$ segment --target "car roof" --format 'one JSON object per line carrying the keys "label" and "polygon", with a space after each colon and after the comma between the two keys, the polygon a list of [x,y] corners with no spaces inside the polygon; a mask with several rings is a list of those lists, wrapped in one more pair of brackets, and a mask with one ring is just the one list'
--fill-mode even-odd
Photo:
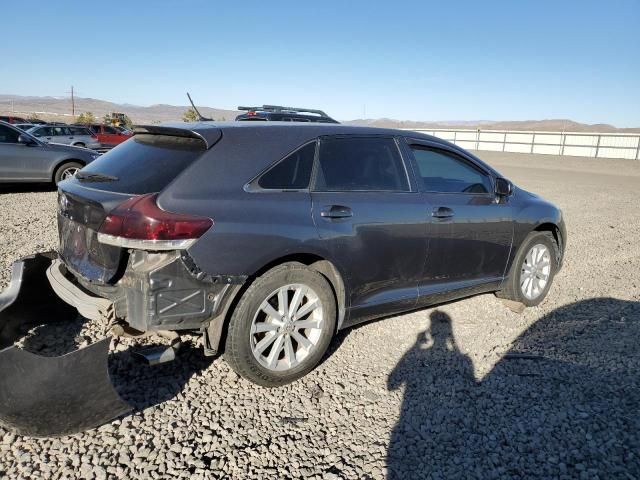
{"label": "car roof", "polygon": [[294,131],[303,129],[307,131],[311,130],[310,134],[318,136],[323,135],[386,135],[422,138],[443,142],[439,138],[412,131],[373,127],[315,122],[280,122],[276,121],[270,122],[210,122],[184,122],[164,123],[159,125],[141,126],[134,127],[134,132],[139,128],[160,128],[165,127],[189,131],[203,137],[210,135],[212,131],[216,131],[232,129],[270,129],[283,134]]}
{"label": "car roof", "polygon": [[229,122],[201,121],[199,122],[176,122],[145,126],[134,126],[134,134],[159,132],[166,128],[166,134],[171,135],[177,130],[183,130],[189,136],[203,139],[206,143],[208,148],[215,144],[224,134],[225,130],[244,133],[244,137],[252,138],[251,132],[259,129],[262,133],[271,131],[275,134],[283,136],[283,143],[292,138],[305,136],[309,138],[327,135],[377,135],[398,136],[426,141],[445,146],[459,153],[472,158],[476,162],[495,174],[499,174],[496,170],[478,157],[458,146],[446,140],[430,135],[415,131],[363,126],[327,123],[307,123],[268,121],[270,122]]}

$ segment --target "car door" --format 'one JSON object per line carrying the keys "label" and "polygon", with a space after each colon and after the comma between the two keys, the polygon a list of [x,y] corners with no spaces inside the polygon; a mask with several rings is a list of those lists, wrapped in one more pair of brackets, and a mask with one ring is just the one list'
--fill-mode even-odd
{"label": "car door", "polygon": [[70,133],[67,127],[61,126],[52,126],[50,128],[51,134],[51,138],[50,142],[54,143],[63,144],[71,144]]}
{"label": "car door", "polygon": [[53,133],[50,126],[42,126],[42,127],[38,127],[32,130],[30,133],[37,138],[43,141],[47,142],[52,141],[53,135]]}
{"label": "car door", "polygon": [[39,142],[35,142],[29,145],[18,142],[18,137],[22,132],[4,125],[0,125],[0,181],[8,182],[21,181],[50,181],[49,174],[49,168],[52,162],[55,161],[48,146]]}
{"label": "car door", "polygon": [[454,149],[441,144],[409,141],[408,149],[411,153],[425,208],[431,215],[427,234],[428,250],[424,272],[419,288],[421,299],[419,303],[430,302],[432,295],[456,296],[460,290],[469,292],[491,290],[500,284],[503,278],[513,239],[512,209],[508,199],[496,196],[493,176],[470,157]]}
{"label": "car door", "polygon": [[18,137],[20,133],[17,130],[5,125],[0,125],[0,181],[8,182],[15,181],[21,178],[23,169],[24,159],[21,153],[25,146],[18,143]]}
{"label": "car door", "polygon": [[104,143],[107,146],[113,147],[117,145],[123,141],[123,137],[119,131],[113,127],[109,126],[103,126],[104,136]]}
{"label": "car door", "polygon": [[426,214],[420,194],[412,187],[409,175],[396,138],[389,136],[343,136],[321,136],[312,191],[312,210],[319,237],[346,278],[350,316],[346,324],[372,317],[412,308],[416,302],[418,282],[422,274],[426,252]]}

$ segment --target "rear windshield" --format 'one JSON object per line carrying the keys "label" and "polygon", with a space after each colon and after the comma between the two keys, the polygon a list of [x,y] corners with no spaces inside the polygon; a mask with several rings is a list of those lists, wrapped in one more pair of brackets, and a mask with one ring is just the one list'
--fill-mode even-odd
{"label": "rear windshield", "polygon": [[[139,134],[101,156],[82,170],[82,175],[99,174],[103,175],[93,182],[90,178],[78,180],[82,185],[101,190],[129,194],[142,194],[158,192],[162,190],[206,151],[205,143],[199,139],[159,135]],[[113,177],[118,179],[105,179],[104,176]]]}

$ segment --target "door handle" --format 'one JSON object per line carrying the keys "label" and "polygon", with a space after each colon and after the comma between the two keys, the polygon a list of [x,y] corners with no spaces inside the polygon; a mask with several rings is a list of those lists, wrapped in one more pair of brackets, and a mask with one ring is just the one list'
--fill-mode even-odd
{"label": "door handle", "polygon": [[437,207],[433,209],[432,213],[432,217],[441,219],[450,218],[454,216],[454,211],[450,208],[440,206],[442,207]]}
{"label": "door handle", "polygon": [[346,218],[354,216],[351,208],[345,206],[337,205],[328,206],[323,208],[320,213],[321,217],[326,218],[333,219]]}

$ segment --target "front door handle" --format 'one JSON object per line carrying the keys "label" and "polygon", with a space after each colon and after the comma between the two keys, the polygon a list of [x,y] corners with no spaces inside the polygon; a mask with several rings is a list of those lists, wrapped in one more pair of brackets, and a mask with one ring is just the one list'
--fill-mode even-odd
{"label": "front door handle", "polygon": [[450,218],[454,216],[454,211],[450,208],[440,206],[442,207],[437,207],[433,209],[432,213],[432,217],[441,219]]}
{"label": "front door handle", "polygon": [[320,213],[321,217],[326,218],[333,219],[346,218],[354,216],[351,208],[345,206],[339,205],[332,205],[323,208]]}

